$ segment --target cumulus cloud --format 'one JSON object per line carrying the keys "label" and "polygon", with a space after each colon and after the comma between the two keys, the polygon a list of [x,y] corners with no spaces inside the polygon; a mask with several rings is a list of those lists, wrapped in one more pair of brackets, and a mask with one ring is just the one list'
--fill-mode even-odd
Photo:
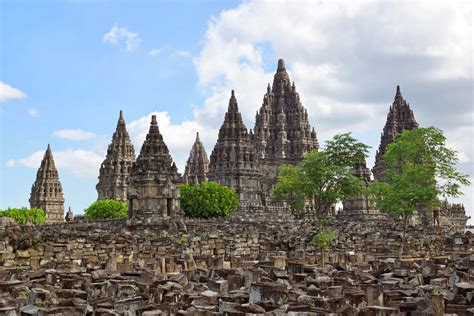
{"label": "cumulus cloud", "polygon": [[[97,177],[99,168],[101,163],[104,158],[104,153],[98,151],[79,149],[67,149],[69,150],[57,151],[53,151],[54,160],[59,173],[66,172],[80,178],[87,178],[92,179]],[[5,162],[5,166],[9,168],[21,167],[32,168],[38,168],[40,165],[45,151],[41,150],[33,153],[29,156],[25,158],[16,160],[12,159]]]}
{"label": "cumulus cloud", "polygon": [[150,56],[154,57],[160,54],[161,53],[161,49],[157,48],[155,48],[151,49],[148,53]]}
{"label": "cumulus cloud", "polygon": [[195,140],[196,132],[200,132],[200,138],[203,142],[209,155],[215,143],[217,136],[217,129],[205,127],[196,121],[184,121],[178,124],[173,124],[168,112],[152,112],[145,116],[139,118],[127,124],[127,128],[138,156],[138,154],[148,132],[152,115],[156,115],[159,129],[163,136],[164,140],[170,151],[171,156],[176,163],[180,172],[184,172],[184,166],[192,146]]}
{"label": "cumulus cloud", "polygon": [[26,98],[26,94],[17,88],[15,88],[5,83],[0,81],[0,103],[2,102],[6,102],[11,100],[22,99]]}
{"label": "cumulus cloud", "polygon": [[28,108],[27,111],[28,115],[32,117],[37,117],[39,116],[39,112],[38,109],[34,108]]}
{"label": "cumulus cloud", "polygon": [[83,129],[62,129],[60,130],[54,131],[53,135],[56,137],[68,140],[79,141],[92,139],[96,137],[94,133],[82,130]]}
{"label": "cumulus cloud", "polygon": [[388,109],[393,100],[396,84],[401,85],[402,93],[410,104],[421,126],[437,126],[445,131],[449,144],[459,151],[460,161],[468,166],[466,170],[472,176],[473,147],[472,143],[474,119],[472,92],[473,81],[472,46],[472,4],[468,2],[449,3],[438,1],[349,2],[299,1],[297,6],[293,1],[270,1],[256,0],[242,3],[238,7],[224,11],[209,22],[202,49],[194,61],[200,85],[206,96],[203,106],[194,110],[196,120],[201,124],[216,128],[221,123],[231,89],[235,89],[240,108],[248,127],[253,127],[255,112],[261,104],[267,83],[271,82],[278,58],[284,58],[291,79],[295,81],[302,103],[308,110],[311,123],[315,126],[321,143],[336,133],[343,131],[351,131],[365,136],[375,152]]}
{"label": "cumulus cloud", "polygon": [[122,46],[122,50],[127,52],[131,52],[138,48],[142,41],[138,33],[131,32],[125,27],[119,27],[116,23],[111,29],[111,30],[103,35],[103,42],[108,43],[114,45],[118,45]]}

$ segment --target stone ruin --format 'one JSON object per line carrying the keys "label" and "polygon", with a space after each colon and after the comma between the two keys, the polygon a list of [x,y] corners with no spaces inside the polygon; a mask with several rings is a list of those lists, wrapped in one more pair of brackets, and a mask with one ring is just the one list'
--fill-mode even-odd
{"label": "stone ruin", "polygon": [[209,161],[206,151],[199,137],[199,132],[197,132],[195,141],[190,152],[189,158],[186,163],[185,171],[183,176],[184,182],[189,183],[196,184],[208,181],[208,177]]}

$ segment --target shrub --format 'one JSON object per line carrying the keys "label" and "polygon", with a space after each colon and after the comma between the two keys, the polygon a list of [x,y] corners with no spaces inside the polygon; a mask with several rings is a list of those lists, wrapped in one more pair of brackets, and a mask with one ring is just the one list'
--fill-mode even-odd
{"label": "shrub", "polygon": [[89,220],[108,219],[118,219],[127,217],[128,213],[128,208],[127,203],[122,202],[114,200],[98,200],[90,205],[85,211],[85,218]]}
{"label": "shrub", "polygon": [[180,188],[181,198],[181,206],[186,216],[196,218],[211,218],[226,217],[232,214],[232,212],[239,206],[239,200],[235,192],[231,189],[213,182],[205,182],[200,184],[194,185],[183,184]]}
{"label": "shrub", "polygon": [[33,224],[40,224],[45,222],[46,218],[45,213],[42,209],[36,208],[29,208],[24,207],[20,208],[9,208],[5,210],[0,210],[0,216],[11,217],[17,224],[22,225],[26,224],[29,218]]}

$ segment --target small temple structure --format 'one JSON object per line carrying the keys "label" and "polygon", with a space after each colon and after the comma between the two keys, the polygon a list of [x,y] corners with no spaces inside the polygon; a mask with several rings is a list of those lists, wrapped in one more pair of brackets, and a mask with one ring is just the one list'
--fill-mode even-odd
{"label": "small temple structure", "polygon": [[241,209],[249,207],[261,207],[262,198],[261,181],[262,175],[255,147],[252,142],[251,136],[243,122],[241,114],[238,108],[238,104],[233,89],[223,124],[219,130],[218,140],[210,156],[209,171],[208,175],[209,180],[227,186],[236,192],[240,200]]}
{"label": "small temple structure", "polygon": [[413,112],[410,108],[409,104],[405,101],[400,91],[400,87],[397,85],[395,98],[393,103],[390,107],[387,117],[386,123],[383,130],[379,147],[376,153],[375,162],[372,172],[375,180],[384,180],[384,175],[383,156],[388,145],[395,141],[398,135],[407,130],[411,130],[417,128],[418,124],[415,119]]}
{"label": "small temple structure", "polygon": [[151,220],[179,216],[181,213],[180,209],[179,196],[180,175],[178,174],[176,165],[170,156],[168,148],[163,139],[163,137],[159,130],[155,114],[153,114],[149,131],[143,144],[139,155],[131,168],[129,179],[128,197],[129,209],[129,217],[141,220]]}
{"label": "small temple structure", "polygon": [[31,208],[38,208],[44,210],[46,217],[46,223],[59,223],[64,221],[64,203],[63,190],[55,164],[51,148],[49,144],[44,155],[39,168],[37,172],[36,179],[32,186],[30,198],[29,200]]}
{"label": "small temple structure", "polygon": [[205,148],[201,141],[199,137],[199,132],[197,132],[195,141],[190,152],[189,157],[186,163],[184,175],[184,182],[194,184],[202,183],[208,180],[207,176],[209,167],[209,159],[206,152]]}
{"label": "small temple structure", "polygon": [[98,195],[98,200],[111,199],[126,202],[127,200],[127,191],[130,169],[135,160],[135,151],[126,128],[126,124],[123,117],[123,113],[121,110],[115,131],[112,137],[112,141],[108,148],[106,157],[101,165],[99,173],[99,181],[96,187]]}

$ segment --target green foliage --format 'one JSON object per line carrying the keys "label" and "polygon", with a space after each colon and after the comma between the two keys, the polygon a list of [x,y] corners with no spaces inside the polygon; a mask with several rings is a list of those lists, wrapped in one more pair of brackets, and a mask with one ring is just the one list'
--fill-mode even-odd
{"label": "green foliage", "polygon": [[368,191],[369,196],[380,210],[399,216],[410,216],[417,210],[433,210],[439,207],[439,197],[458,196],[462,194],[460,190],[461,185],[469,185],[468,176],[460,173],[455,166],[458,160],[456,151],[446,147],[446,140],[442,131],[434,127],[420,128],[409,131],[405,131],[398,137],[396,141],[388,146],[383,158],[385,169],[385,182],[375,181],[371,184]]}
{"label": "green foliage", "polygon": [[326,247],[330,245],[335,238],[336,236],[336,231],[329,229],[325,229],[320,232],[314,236],[311,242],[314,246],[322,247]]}
{"label": "green foliage", "polygon": [[180,188],[180,194],[181,198],[180,202],[186,216],[196,218],[205,218],[228,217],[239,205],[239,200],[235,192],[231,189],[213,182],[205,182],[197,185],[182,184]]}
{"label": "green foliage", "polygon": [[127,217],[128,213],[128,208],[127,203],[122,202],[114,200],[98,200],[90,205],[85,211],[85,218],[89,220],[108,219],[118,219]]}
{"label": "green foliage", "polygon": [[367,156],[369,147],[353,138],[350,133],[336,135],[334,138],[326,143],[326,147],[320,151],[313,151],[305,155],[302,161],[297,165],[285,165],[280,168],[278,181],[273,192],[273,199],[277,201],[280,200],[285,200],[289,202],[294,212],[299,213],[304,212],[306,205],[317,212],[318,216],[326,214],[332,205],[345,199],[361,193],[364,189],[364,184],[363,180],[353,175],[353,169],[356,164],[364,161]]}
{"label": "green foliage", "polygon": [[369,187],[367,191],[370,200],[382,211],[400,218],[403,222],[403,232],[400,247],[400,257],[402,257],[408,218],[417,211],[430,211],[438,209],[440,201],[438,197],[458,196],[462,194],[460,190],[461,185],[469,185],[468,176],[461,173],[455,167],[457,160],[457,152],[446,147],[446,139],[441,130],[434,127],[420,128],[409,131],[404,131],[395,142],[389,145],[383,157],[385,176],[384,182],[374,181]]}
{"label": "green foliage", "polygon": [[0,216],[11,217],[18,225],[23,225],[27,223],[29,218],[33,224],[39,224],[44,223],[46,219],[45,212],[41,209],[37,208],[33,208],[29,209],[25,207],[20,208],[9,208],[5,210],[0,210]]}

